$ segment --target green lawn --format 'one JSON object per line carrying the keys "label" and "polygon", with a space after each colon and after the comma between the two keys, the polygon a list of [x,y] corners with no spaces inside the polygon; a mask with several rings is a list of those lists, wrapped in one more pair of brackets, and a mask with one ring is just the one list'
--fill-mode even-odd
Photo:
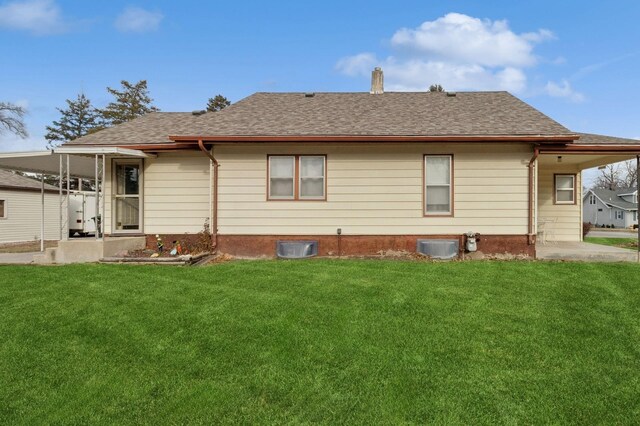
{"label": "green lawn", "polygon": [[394,261],[316,260],[312,261],[246,261],[201,268],[101,265],[54,267],[0,267],[0,424],[63,424],[305,423],[350,424],[376,423],[635,424],[640,417],[640,266],[633,264],[548,263],[531,262],[472,262],[438,263]]}
{"label": "green lawn", "polygon": [[637,248],[638,240],[635,238],[615,238],[593,237],[585,237],[583,241],[590,243],[617,247],[630,249],[632,250]]}

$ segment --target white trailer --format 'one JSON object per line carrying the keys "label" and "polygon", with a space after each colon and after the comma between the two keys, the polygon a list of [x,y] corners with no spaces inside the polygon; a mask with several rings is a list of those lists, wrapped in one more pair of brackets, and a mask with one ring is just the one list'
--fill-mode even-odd
{"label": "white trailer", "polygon": [[96,213],[95,192],[77,192],[69,193],[68,211],[69,229],[69,236],[72,237],[77,233],[81,236],[85,236],[89,234],[95,235],[96,229]]}

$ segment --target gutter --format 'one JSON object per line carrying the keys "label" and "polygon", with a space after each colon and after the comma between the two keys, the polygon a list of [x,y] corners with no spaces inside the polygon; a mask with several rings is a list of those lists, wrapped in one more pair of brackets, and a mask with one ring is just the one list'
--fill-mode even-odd
{"label": "gutter", "polygon": [[215,157],[208,151],[204,145],[202,140],[200,138],[198,141],[198,146],[203,153],[209,158],[213,167],[214,172],[213,191],[214,202],[212,204],[212,211],[210,212],[212,219],[211,227],[212,233],[212,238],[213,248],[214,254],[217,250],[218,244],[218,174],[219,164]]}
{"label": "gutter", "polygon": [[540,152],[539,148],[536,144],[534,147],[534,153],[530,161],[528,166],[529,170],[529,187],[528,191],[529,197],[528,240],[528,244],[531,245],[535,244],[536,240],[536,236],[534,233],[534,210],[535,206],[534,189],[535,185],[534,178],[534,172],[535,164]]}

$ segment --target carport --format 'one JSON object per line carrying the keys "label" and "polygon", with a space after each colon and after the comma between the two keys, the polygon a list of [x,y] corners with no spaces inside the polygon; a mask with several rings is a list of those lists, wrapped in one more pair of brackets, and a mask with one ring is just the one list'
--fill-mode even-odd
{"label": "carport", "polygon": [[70,191],[70,179],[75,178],[87,179],[95,182],[95,188],[96,210],[102,219],[96,223],[95,240],[103,239],[105,204],[104,184],[106,177],[106,170],[105,165],[108,158],[147,158],[152,156],[141,151],[116,147],[61,147],[53,150],[22,152],[10,152],[0,153],[0,168],[17,171],[39,174],[42,185],[41,194],[41,251],[44,251],[44,226],[45,220],[44,197],[44,175],[51,175],[59,176],[59,240],[68,240],[68,213],[66,207]]}

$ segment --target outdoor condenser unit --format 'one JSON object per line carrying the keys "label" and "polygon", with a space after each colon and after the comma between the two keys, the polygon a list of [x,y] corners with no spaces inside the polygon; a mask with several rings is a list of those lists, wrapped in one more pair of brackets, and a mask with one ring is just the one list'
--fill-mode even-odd
{"label": "outdoor condenser unit", "polygon": [[459,241],[456,239],[419,239],[417,242],[417,253],[436,259],[448,260],[456,258],[458,256],[459,248]]}
{"label": "outdoor condenser unit", "polygon": [[277,257],[287,259],[299,259],[312,257],[318,255],[318,241],[277,241],[276,247]]}

